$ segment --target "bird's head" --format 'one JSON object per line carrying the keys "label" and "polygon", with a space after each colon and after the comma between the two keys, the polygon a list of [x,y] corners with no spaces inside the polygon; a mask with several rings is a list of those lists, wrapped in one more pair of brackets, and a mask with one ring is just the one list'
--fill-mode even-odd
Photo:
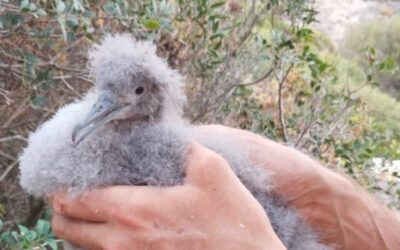
{"label": "bird's head", "polygon": [[91,74],[95,78],[96,91],[98,98],[92,109],[83,120],[78,122],[73,130],[72,137],[73,141],[79,142],[96,129],[112,121],[126,121],[134,123],[153,122],[168,120],[172,121],[181,119],[182,107],[185,100],[181,87],[182,77],[174,70],[168,67],[167,63],[156,55],[156,46],[150,42],[137,41],[131,36],[127,34],[121,35],[109,35],[99,44],[95,45],[89,53],[89,59]]}

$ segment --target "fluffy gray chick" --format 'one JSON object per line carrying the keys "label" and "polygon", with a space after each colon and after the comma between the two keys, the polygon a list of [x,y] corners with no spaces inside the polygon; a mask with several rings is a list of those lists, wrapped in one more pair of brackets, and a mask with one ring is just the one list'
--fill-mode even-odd
{"label": "fluffy gray chick", "polygon": [[185,99],[181,89],[182,79],[178,73],[170,68],[163,60],[156,56],[155,47],[152,43],[137,41],[128,34],[114,36],[109,35],[89,52],[90,66],[96,85],[82,100],[68,105],[60,109],[55,116],[41,126],[30,136],[28,145],[20,157],[20,183],[27,192],[39,197],[47,196],[61,190],[68,190],[72,196],[93,188],[115,185],[145,185],[168,186],[182,184],[184,179],[186,149],[188,144],[195,140],[222,155],[228,162],[238,177],[264,207],[277,234],[288,249],[311,250],[332,249],[319,243],[317,234],[299,218],[295,210],[288,207],[279,199],[269,194],[268,175],[261,167],[250,164],[249,149],[237,138],[214,138],[210,136],[198,134],[194,128],[183,121],[181,108]]}

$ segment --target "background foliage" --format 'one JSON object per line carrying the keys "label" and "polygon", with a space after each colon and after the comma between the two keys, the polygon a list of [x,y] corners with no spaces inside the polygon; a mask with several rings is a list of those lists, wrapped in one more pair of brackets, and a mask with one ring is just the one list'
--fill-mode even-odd
{"label": "background foliage", "polygon": [[[365,61],[355,52],[361,50],[367,46],[371,46],[375,48],[377,54],[389,56],[387,55],[393,56],[393,61],[388,63],[400,63],[400,36],[399,32],[394,32],[400,30],[400,15],[393,15],[385,18],[381,17],[364,22],[356,24],[349,28],[346,38],[346,45],[344,49],[348,57],[355,57],[360,64],[360,65],[365,67]],[[398,100],[400,100],[400,72],[398,71],[393,74],[377,74],[381,84],[381,89]]]}
{"label": "background foliage", "polygon": [[[12,1],[0,0],[0,218],[0,233],[0,246],[17,249],[57,249],[57,243],[50,231],[44,203],[24,194],[18,186],[18,155],[30,132],[47,119],[61,106],[81,96],[93,84],[86,71],[86,54],[88,47],[105,33],[130,32],[140,39],[152,39],[157,45],[159,54],[187,77],[186,91],[189,96],[185,114],[187,118],[196,123],[219,123],[251,130],[296,147],[321,161],[329,168],[350,174],[370,190],[382,190],[391,198],[387,203],[393,207],[400,207],[397,173],[389,173],[383,176],[377,175],[372,163],[374,156],[386,161],[400,158],[399,104],[377,88],[398,88],[389,79],[397,79],[395,62],[399,60],[397,47],[388,50],[378,45],[398,46],[400,36],[394,35],[383,42],[381,33],[377,33],[377,42],[358,47],[356,31],[353,38],[349,37],[349,52],[357,56],[355,61],[342,58],[327,37],[310,29],[316,14],[311,1],[297,0],[256,0],[248,1],[228,0],[224,1],[214,0],[151,0],[139,1],[117,0],[110,1],[72,0],[32,0]],[[363,34],[362,28],[353,28]]]}

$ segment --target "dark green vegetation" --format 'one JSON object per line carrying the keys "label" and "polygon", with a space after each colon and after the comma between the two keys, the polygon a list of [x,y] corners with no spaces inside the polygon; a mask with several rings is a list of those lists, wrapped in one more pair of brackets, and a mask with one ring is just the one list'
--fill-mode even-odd
{"label": "dark green vegetation", "polygon": [[[400,105],[393,99],[379,91],[378,85],[383,89],[392,88],[391,79],[398,79],[396,62],[399,58],[395,51],[380,47],[400,44],[398,33],[392,36],[390,42],[383,39],[378,30],[371,35],[377,42],[358,47],[349,42],[352,55],[358,60],[345,59],[336,53],[328,38],[310,29],[316,13],[310,2],[297,0],[266,0],[242,1],[181,0],[167,1],[152,0],[138,1],[38,0],[4,1],[0,5],[0,219],[0,248],[25,249],[56,249],[58,244],[50,233],[49,224],[43,219],[45,208],[43,203],[23,194],[18,185],[17,155],[25,144],[28,134],[55,112],[60,107],[78,97],[93,85],[85,69],[87,48],[107,32],[129,32],[141,39],[152,39],[158,44],[158,52],[187,77],[188,104],[186,108],[186,117],[194,122],[215,122],[251,130],[297,147],[318,159],[328,167],[350,174],[370,190],[381,189],[380,181],[373,172],[371,159],[376,156],[386,160],[400,159]],[[397,173],[386,174],[385,191],[391,196],[390,206],[399,207],[399,192],[391,185],[397,181]]]}

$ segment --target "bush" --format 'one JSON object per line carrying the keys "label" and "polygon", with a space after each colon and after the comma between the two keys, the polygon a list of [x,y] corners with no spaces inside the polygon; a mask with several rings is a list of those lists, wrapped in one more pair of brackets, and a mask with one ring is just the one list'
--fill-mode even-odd
{"label": "bush", "polygon": [[4,221],[0,220],[0,249],[23,250],[27,250],[34,249],[43,250],[50,249],[55,250],[60,249],[58,245],[60,241],[56,239],[51,230],[51,226],[49,222],[45,220],[38,220],[34,228],[30,230],[26,227],[22,225],[17,225],[17,230],[3,230],[3,222]]}
{"label": "bush", "polygon": [[365,85],[366,77],[365,71],[363,69],[357,62],[344,58],[337,54],[330,54],[326,56],[326,61],[336,62],[336,68],[338,72],[338,83],[337,87],[342,88],[347,85],[350,90],[360,89],[355,94],[365,105],[369,115],[375,118],[377,122],[385,123],[385,127],[387,131],[393,134],[393,136],[399,139],[400,133],[400,103],[394,98],[372,85]]}
{"label": "bush", "polygon": [[[376,49],[379,56],[390,57],[398,64],[400,64],[400,33],[398,32],[400,29],[400,16],[392,16],[388,17],[383,17],[367,21],[364,21],[354,25],[348,29],[345,41],[344,50],[349,58],[355,58],[362,66],[366,67],[367,65],[365,58],[360,54],[368,47],[372,47]],[[377,75],[381,84],[381,89],[390,95],[400,100],[400,71],[398,71],[393,74],[384,74],[378,73]]]}

